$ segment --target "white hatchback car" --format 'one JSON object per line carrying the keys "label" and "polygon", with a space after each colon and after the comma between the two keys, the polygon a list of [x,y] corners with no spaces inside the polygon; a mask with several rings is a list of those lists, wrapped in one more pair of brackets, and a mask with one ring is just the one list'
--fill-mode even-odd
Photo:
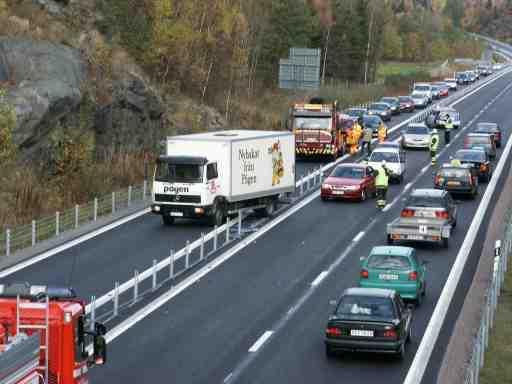
{"label": "white hatchback car", "polygon": [[398,148],[386,147],[377,147],[371,154],[367,161],[368,165],[375,169],[377,169],[381,164],[384,159],[386,162],[386,166],[391,172],[391,178],[395,180],[400,184],[403,180],[406,168],[405,159],[405,153]]}

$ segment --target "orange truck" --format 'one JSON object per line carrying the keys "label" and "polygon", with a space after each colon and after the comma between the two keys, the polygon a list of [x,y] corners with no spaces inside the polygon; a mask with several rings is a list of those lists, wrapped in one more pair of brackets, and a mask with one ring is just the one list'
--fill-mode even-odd
{"label": "orange truck", "polygon": [[321,98],[312,98],[309,103],[299,103],[295,104],[290,108],[289,117],[287,123],[288,128],[294,132],[295,138],[296,153],[297,157],[327,157],[332,160],[336,159],[347,151],[351,152],[356,148],[360,138],[360,130],[356,129],[357,122],[348,116],[341,113],[337,102],[325,103]]}
{"label": "orange truck", "polygon": [[[77,297],[72,289],[22,284],[0,285],[0,384],[88,384],[88,370],[95,365],[103,365],[106,361],[105,326],[98,322],[94,323],[94,330],[86,330],[85,303]],[[92,354],[89,353],[89,343],[92,347]]]}

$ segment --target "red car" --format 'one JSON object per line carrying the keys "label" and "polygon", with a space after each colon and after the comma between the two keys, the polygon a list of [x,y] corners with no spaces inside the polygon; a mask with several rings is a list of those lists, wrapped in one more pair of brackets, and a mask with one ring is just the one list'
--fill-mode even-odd
{"label": "red car", "polygon": [[358,163],[350,164],[339,164],[322,184],[321,189],[321,198],[324,202],[329,199],[347,199],[364,201],[369,196],[374,197],[376,193],[375,182],[376,171],[367,165]]}

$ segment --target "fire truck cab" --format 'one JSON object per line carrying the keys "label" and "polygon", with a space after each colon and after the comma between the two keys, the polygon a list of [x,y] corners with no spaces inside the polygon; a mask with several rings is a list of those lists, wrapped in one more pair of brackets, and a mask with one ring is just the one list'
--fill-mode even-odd
{"label": "fire truck cab", "polygon": [[[91,327],[86,327],[85,310],[85,303],[79,299],[71,288],[62,288],[14,283],[16,284],[0,285],[0,383],[26,384],[40,383],[39,379],[46,383],[59,384],[88,384],[87,372],[92,365],[103,365],[106,361],[105,325],[97,322]],[[34,342],[36,346],[35,365],[34,362]],[[92,355],[88,352],[92,348]]]}
{"label": "fire truck cab", "polygon": [[343,154],[345,149],[345,144],[343,130],[338,120],[339,112],[338,105],[336,101],[331,104],[327,104],[321,99],[316,98],[307,103],[294,104],[289,113],[288,128],[295,133],[296,155],[305,157],[314,156],[324,156],[334,159]]}

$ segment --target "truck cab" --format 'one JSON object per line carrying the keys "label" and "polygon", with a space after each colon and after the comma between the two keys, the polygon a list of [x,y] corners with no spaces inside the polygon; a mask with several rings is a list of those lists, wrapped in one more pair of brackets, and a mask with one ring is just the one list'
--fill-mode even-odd
{"label": "truck cab", "polygon": [[[12,379],[19,376],[25,379],[36,376],[44,378],[46,383],[73,384],[88,384],[88,369],[94,365],[103,365],[106,361],[106,343],[104,337],[106,329],[102,323],[94,323],[93,330],[86,329],[85,310],[85,303],[76,297],[73,289],[14,283],[16,284],[0,284],[0,383],[32,383],[28,381],[19,381]],[[92,345],[93,352],[91,357],[88,351],[88,345]],[[34,353],[37,361],[37,366],[32,365]],[[6,370],[7,365],[10,370]]]}

